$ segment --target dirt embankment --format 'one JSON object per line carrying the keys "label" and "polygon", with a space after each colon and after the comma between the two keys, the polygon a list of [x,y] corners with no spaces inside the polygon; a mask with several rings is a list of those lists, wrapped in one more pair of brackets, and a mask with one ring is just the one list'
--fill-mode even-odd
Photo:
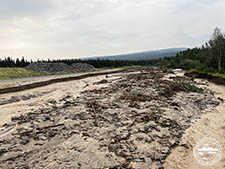
{"label": "dirt embankment", "polygon": [[[0,167],[5,168],[86,168],[109,168],[114,169],[118,168],[155,169],[163,168],[164,163],[173,149],[179,145],[182,147],[181,139],[186,129],[190,127],[193,121],[200,118],[203,115],[213,110],[220,104],[221,100],[215,98],[213,93],[206,88],[199,88],[199,84],[186,77],[178,76],[167,72],[157,68],[145,68],[138,69],[134,72],[126,72],[95,77],[86,78],[88,79],[55,84],[40,88],[30,90],[9,95],[4,95],[0,97],[2,102],[6,101],[2,106],[0,110],[11,110],[11,115],[18,110],[17,115],[12,117],[10,122],[8,118],[1,121],[8,121],[0,128]],[[39,92],[39,96],[29,99],[24,99],[29,92]],[[18,102],[7,101],[13,96],[18,97]],[[27,108],[27,103],[30,103]]]}
{"label": "dirt embankment", "polygon": [[198,72],[193,72],[189,73],[185,73],[186,76],[191,77],[197,78],[206,79],[209,81],[218,85],[225,85],[225,79],[224,77],[216,76],[210,74]]}
{"label": "dirt embankment", "polygon": [[[104,75],[115,73],[117,73],[127,71],[134,71],[130,68],[126,68],[124,69],[119,69],[104,71],[95,72],[83,73],[76,75],[72,74],[60,75],[52,75],[40,77],[30,77],[26,78],[14,79],[6,80],[5,84],[7,87],[7,84],[12,85],[12,87],[2,88],[0,88],[0,94],[4,94],[9,93],[22,91],[26,90],[40,87],[48,85],[57,83],[83,79],[90,77]],[[21,83],[15,84],[15,81],[21,81]]]}

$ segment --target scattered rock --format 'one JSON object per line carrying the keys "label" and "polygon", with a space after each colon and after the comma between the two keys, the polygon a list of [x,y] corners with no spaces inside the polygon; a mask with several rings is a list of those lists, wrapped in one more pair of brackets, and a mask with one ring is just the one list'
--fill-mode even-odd
{"label": "scattered rock", "polygon": [[115,122],[115,126],[118,127],[122,127],[124,125],[120,122]]}
{"label": "scattered rock", "polygon": [[145,157],[144,159],[146,163],[151,164],[152,163],[152,159],[149,157]]}
{"label": "scattered rock", "polygon": [[0,156],[7,152],[9,152],[5,149],[0,149]]}
{"label": "scattered rock", "polygon": [[16,115],[18,116],[14,116],[10,119],[13,121],[16,121],[24,119],[24,116],[22,115]]}

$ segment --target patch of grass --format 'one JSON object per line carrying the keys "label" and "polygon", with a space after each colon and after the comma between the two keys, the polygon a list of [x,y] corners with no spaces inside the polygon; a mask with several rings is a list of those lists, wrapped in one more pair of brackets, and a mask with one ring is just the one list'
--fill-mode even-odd
{"label": "patch of grass", "polygon": [[188,92],[186,93],[191,92],[199,93],[203,92],[203,89],[201,88],[199,88],[191,84],[186,83],[170,82],[160,93],[160,95],[162,95],[169,98],[170,97],[171,97],[177,92],[183,91],[184,92]]}
{"label": "patch of grass", "polygon": [[215,77],[220,77],[225,78],[225,74],[219,73],[213,73],[205,72],[200,70],[194,69],[193,69],[186,71],[185,74],[194,73],[199,73],[209,75],[211,75]]}
{"label": "patch of grass", "polygon": [[188,73],[186,74],[191,73],[204,73],[206,72],[199,70],[195,69],[192,69],[188,70],[184,73]]}
{"label": "patch of grass", "polygon": [[207,79],[209,81],[219,85],[225,85],[225,74],[223,73],[213,73],[205,72],[197,70],[192,70],[188,71],[184,74],[190,77],[199,78]]}
{"label": "patch of grass", "polygon": [[210,74],[217,77],[220,77],[225,78],[225,74],[217,73],[213,73],[215,74]]}
{"label": "patch of grass", "polygon": [[147,95],[145,95],[145,94],[142,90],[138,89],[133,89],[132,91],[128,92],[124,92],[123,95],[120,96],[120,99],[123,100],[128,100],[134,102],[138,101],[139,102],[144,102],[152,100],[152,97]]}
{"label": "patch of grass", "polygon": [[187,83],[182,83],[180,84],[184,89],[185,91],[190,92],[194,92],[199,93],[203,91],[203,89]]}
{"label": "patch of grass", "polygon": [[0,68],[0,80],[5,79],[14,78],[25,77],[34,76],[43,75],[46,73],[35,72],[22,68]]}
{"label": "patch of grass", "polygon": [[142,91],[138,89],[135,89],[131,91],[131,95],[134,96],[140,96],[144,95],[143,91]]}
{"label": "patch of grass", "polygon": [[171,69],[164,68],[163,67],[162,72],[167,73],[174,74],[173,70]]}

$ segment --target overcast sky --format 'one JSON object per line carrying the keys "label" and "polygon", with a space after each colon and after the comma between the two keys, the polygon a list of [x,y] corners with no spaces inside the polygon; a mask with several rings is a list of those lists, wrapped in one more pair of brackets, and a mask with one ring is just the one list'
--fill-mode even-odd
{"label": "overcast sky", "polygon": [[24,56],[28,59],[46,58],[75,58],[87,56],[93,56],[108,55],[132,52],[167,48],[178,47],[192,47],[199,46],[208,40],[214,29],[217,25],[224,33],[225,29],[224,15],[225,17],[225,0],[0,0],[0,57],[6,56],[19,57]]}

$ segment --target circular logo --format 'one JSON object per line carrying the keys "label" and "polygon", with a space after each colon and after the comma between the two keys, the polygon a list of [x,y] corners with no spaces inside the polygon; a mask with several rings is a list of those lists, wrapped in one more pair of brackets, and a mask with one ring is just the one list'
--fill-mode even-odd
{"label": "circular logo", "polygon": [[208,137],[201,139],[196,145],[193,150],[193,155],[198,163],[201,165],[206,166],[212,166],[214,165],[221,160],[222,156],[222,152],[221,147],[219,143],[216,139]]}

